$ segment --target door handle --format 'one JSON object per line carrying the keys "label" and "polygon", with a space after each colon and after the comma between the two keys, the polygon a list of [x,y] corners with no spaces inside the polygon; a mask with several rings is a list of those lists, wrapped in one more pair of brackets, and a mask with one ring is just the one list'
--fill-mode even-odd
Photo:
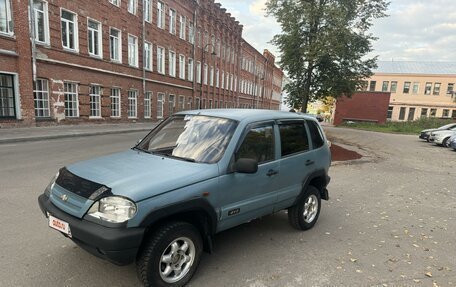
{"label": "door handle", "polygon": [[270,177],[278,174],[279,172],[275,170],[270,169],[267,173],[266,175]]}
{"label": "door handle", "polygon": [[315,162],[311,160],[307,160],[305,164],[307,166],[314,164]]}

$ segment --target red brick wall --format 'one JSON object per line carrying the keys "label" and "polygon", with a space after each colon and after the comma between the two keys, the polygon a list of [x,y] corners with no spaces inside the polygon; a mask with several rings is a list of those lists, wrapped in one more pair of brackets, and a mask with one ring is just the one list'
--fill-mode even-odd
{"label": "red brick wall", "polygon": [[360,92],[354,94],[351,98],[343,97],[337,99],[334,117],[334,125],[339,125],[348,120],[357,121],[370,121],[382,124],[386,122],[387,113],[390,101],[390,93],[376,92]]}

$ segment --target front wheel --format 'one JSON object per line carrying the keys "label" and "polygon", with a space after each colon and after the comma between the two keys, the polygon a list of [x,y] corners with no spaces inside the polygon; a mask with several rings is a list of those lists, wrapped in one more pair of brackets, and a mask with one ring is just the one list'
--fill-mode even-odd
{"label": "front wheel", "polygon": [[199,231],[191,224],[184,222],[171,222],[158,229],[149,239],[139,255],[137,262],[137,269],[138,277],[146,287],[152,286],[163,287],[178,287],[183,286],[188,283],[195,272],[199,263],[202,252],[202,240]]}
{"label": "front wheel", "polygon": [[449,139],[451,138],[447,137],[449,138],[445,138],[442,142],[442,146],[445,147],[450,147],[449,143]]}
{"label": "front wheel", "polygon": [[307,230],[313,227],[318,219],[320,213],[321,207],[321,196],[319,190],[313,186],[309,186],[306,191],[298,200],[296,205],[288,209],[288,218],[291,225],[295,228],[301,230]]}

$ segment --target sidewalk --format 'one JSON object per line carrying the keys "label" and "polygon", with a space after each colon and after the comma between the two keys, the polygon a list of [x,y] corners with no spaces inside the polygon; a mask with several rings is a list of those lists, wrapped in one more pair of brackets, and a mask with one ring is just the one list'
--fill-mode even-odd
{"label": "sidewalk", "polygon": [[93,136],[100,135],[137,132],[144,131],[144,132],[149,131],[159,123],[155,122],[153,123],[137,123],[115,124],[90,124],[53,126],[47,127],[15,128],[0,129],[0,144],[30,141],[34,141],[54,139],[74,137]]}

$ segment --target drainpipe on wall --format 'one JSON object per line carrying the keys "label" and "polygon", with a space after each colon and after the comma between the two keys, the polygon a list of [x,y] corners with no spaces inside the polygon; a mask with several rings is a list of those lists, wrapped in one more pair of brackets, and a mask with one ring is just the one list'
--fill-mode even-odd
{"label": "drainpipe on wall", "polygon": [[[142,20],[142,50],[143,60],[142,67],[143,65],[142,71],[143,77],[142,77],[143,97],[145,97],[146,89],[146,73],[145,62],[146,58],[145,49],[145,17],[144,0],[143,0],[142,7],[143,7]],[[150,99],[149,103],[152,104],[152,100]]]}
{"label": "drainpipe on wall", "polygon": [[[197,11],[196,7],[195,7],[193,15],[193,43],[192,47],[193,61],[193,68],[192,66],[193,72],[192,70],[193,78],[192,83],[193,93],[193,97],[192,102],[193,100],[193,105],[196,104],[196,68],[197,64],[196,53],[196,49],[195,45],[197,40],[195,36],[197,35]],[[197,4],[195,5],[199,5],[198,0],[193,2]],[[192,109],[196,109],[194,108],[192,107]],[[195,108],[198,109],[199,107]]]}
{"label": "drainpipe on wall", "polygon": [[33,7],[33,0],[29,0],[29,17],[30,23],[29,27],[31,44],[32,52],[32,72],[33,82],[37,81],[36,80],[37,69],[36,68],[36,52],[35,33],[35,23]]}

